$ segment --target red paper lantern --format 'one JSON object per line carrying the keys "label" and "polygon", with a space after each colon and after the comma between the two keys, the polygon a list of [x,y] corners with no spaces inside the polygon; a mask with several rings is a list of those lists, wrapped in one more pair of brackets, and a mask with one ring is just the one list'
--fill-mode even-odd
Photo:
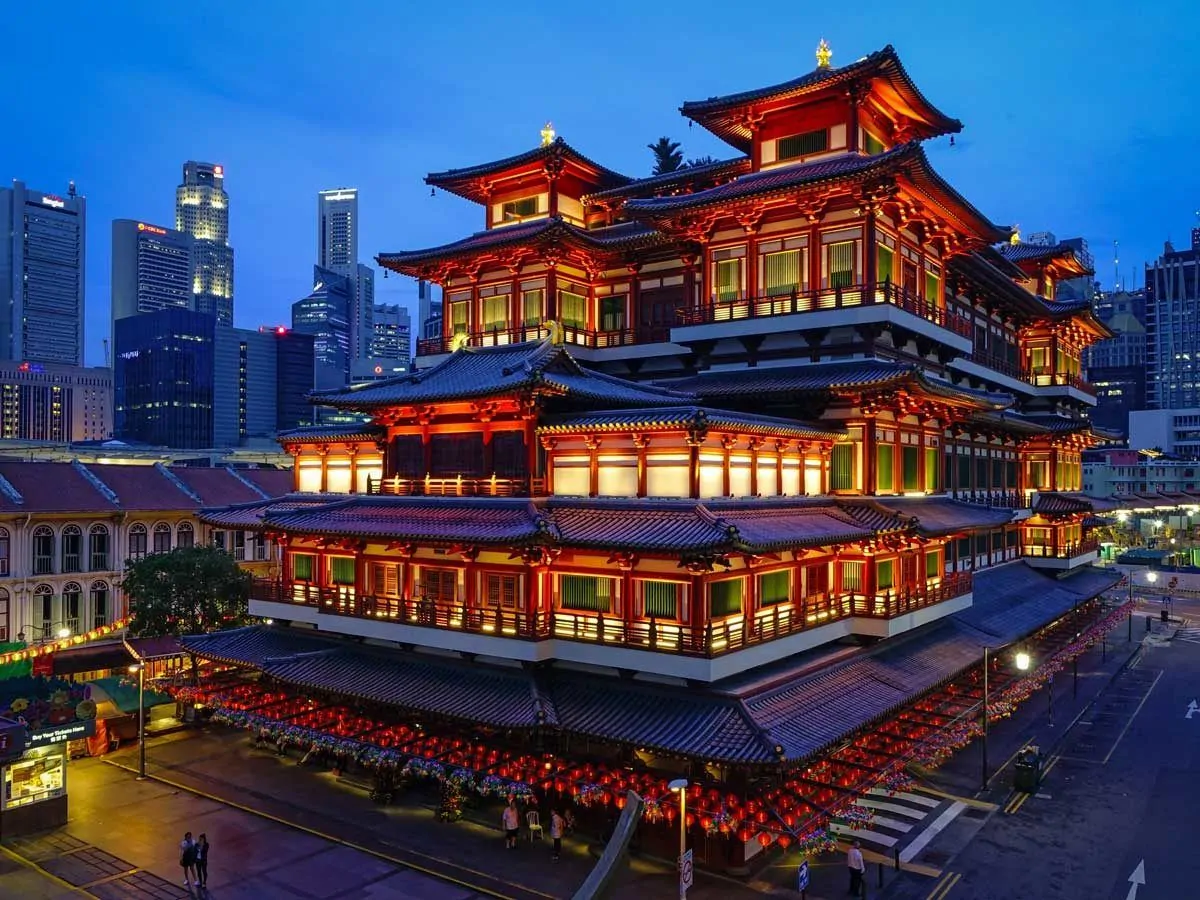
{"label": "red paper lantern", "polygon": [[770,845],[772,838],[770,834],[766,832],[761,832],[758,836],[758,841],[764,848]]}
{"label": "red paper lantern", "polygon": [[784,823],[790,828],[794,827],[796,823],[796,817],[792,812],[788,812],[784,814],[783,819]]}
{"label": "red paper lantern", "polygon": [[696,821],[695,816],[691,813],[686,814],[686,827],[690,829],[694,827]]}
{"label": "red paper lantern", "polygon": [[778,837],[777,842],[781,848],[785,850],[789,847],[791,843],[791,838],[785,834]]}
{"label": "red paper lantern", "polygon": [[618,795],[615,799],[615,804],[618,809],[624,809],[626,802],[626,797],[623,795]]}
{"label": "red paper lantern", "polygon": [[701,821],[703,827],[706,831],[711,830],[713,822],[712,818],[709,816],[705,816]]}
{"label": "red paper lantern", "polygon": [[756,813],[754,817],[755,821],[760,824],[764,824],[767,822],[768,818],[766,811],[761,810]]}
{"label": "red paper lantern", "polygon": [[749,842],[751,835],[749,828],[744,827],[737,832],[737,839],[743,843]]}

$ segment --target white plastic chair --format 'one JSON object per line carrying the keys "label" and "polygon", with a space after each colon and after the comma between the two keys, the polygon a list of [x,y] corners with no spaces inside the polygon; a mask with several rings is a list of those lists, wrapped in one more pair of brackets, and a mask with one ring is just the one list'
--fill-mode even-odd
{"label": "white plastic chair", "polygon": [[529,833],[529,839],[531,842],[536,838],[540,840],[544,838],[542,826],[540,824],[539,813],[535,811],[529,811],[526,816]]}

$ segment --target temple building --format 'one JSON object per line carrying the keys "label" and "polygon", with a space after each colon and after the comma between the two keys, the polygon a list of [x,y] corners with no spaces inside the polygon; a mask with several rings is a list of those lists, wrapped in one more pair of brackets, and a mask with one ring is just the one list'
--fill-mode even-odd
{"label": "temple building", "polygon": [[[514,670],[534,673],[540,687],[516,716],[523,723],[706,763],[792,762],[861,725],[853,710],[824,737],[786,735],[785,685],[808,684],[836,647],[880,648],[909,631],[958,644],[923,674],[926,689],[971,661],[988,641],[958,627],[1018,607],[1023,628],[1037,628],[1110,583],[1083,568],[1097,557],[1087,526],[1095,505],[1081,494],[1081,452],[1104,438],[1087,419],[1096,391],[1080,377],[1082,351],[1110,334],[1083,301],[1057,301],[1054,285],[1088,272],[1069,247],[1030,245],[974,207],[933,169],[922,144],[962,129],[921,94],[891,47],[835,68],[823,43],[815,70],[787,83],[682,105],[683,115],[731,145],[730,159],[649,178],[631,179],[592,160],[545,128],[540,145],[514,156],[428,175],[429,185],[480,205],[483,229],[446,246],[379,254],[382,267],[440,286],[445,297],[441,334],[420,340],[414,373],[314,395],[314,403],[370,416],[369,425],[288,431],[278,439],[295,460],[292,496],[205,512],[212,528],[261,530],[283,549],[283,577],[257,583],[250,610],[277,623],[254,636],[196,638],[199,655],[262,666],[284,681],[354,694],[345,658],[280,658],[329,632],[390,649],[396,705],[501,726],[482,695],[504,693]],[[667,704],[708,709],[666,737],[633,722],[638,685],[675,691]],[[449,695],[440,711],[412,700],[412,679],[455,664],[473,673],[472,701]],[[733,708],[738,725],[706,727],[702,716]],[[752,699],[769,681],[776,700]]]}

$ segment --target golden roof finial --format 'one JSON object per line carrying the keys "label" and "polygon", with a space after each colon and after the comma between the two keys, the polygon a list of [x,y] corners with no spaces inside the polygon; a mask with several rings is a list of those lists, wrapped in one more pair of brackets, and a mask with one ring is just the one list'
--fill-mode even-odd
{"label": "golden roof finial", "polygon": [[1016,246],[1021,243],[1021,238],[1019,226],[1013,225],[1012,232],[1009,241],[1010,245]]}
{"label": "golden roof finial", "polygon": [[816,53],[817,65],[818,69],[826,69],[830,68],[830,61],[833,54],[826,40],[822,38],[819,43]]}
{"label": "golden roof finial", "polygon": [[541,144],[543,147],[551,145],[555,141],[556,133],[551,122],[547,121],[541,130]]}

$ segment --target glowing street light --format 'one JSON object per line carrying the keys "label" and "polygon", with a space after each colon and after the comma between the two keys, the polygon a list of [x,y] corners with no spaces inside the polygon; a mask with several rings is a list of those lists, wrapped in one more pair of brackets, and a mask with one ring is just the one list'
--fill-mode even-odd
{"label": "glowing street light", "polygon": [[1030,668],[1031,660],[1030,654],[1025,651],[1018,651],[1015,656],[1015,663],[1018,670],[1023,672],[1028,670]]}
{"label": "glowing street light", "polygon": [[59,629],[56,633],[56,637],[59,639],[65,639],[71,637],[71,629],[64,627]]}
{"label": "glowing street light", "polygon": [[1150,584],[1156,583],[1158,579],[1158,574],[1154,571],[1148,571],[1146,576],[1147,580]]}
{"label": "glowing street light", "polygon": [[136,663],[128,667],[129,674],[138,674],[139,718],[139,772],[137,780],[146,780],[146,733],[144,688],[145,682],[145,663]]}

